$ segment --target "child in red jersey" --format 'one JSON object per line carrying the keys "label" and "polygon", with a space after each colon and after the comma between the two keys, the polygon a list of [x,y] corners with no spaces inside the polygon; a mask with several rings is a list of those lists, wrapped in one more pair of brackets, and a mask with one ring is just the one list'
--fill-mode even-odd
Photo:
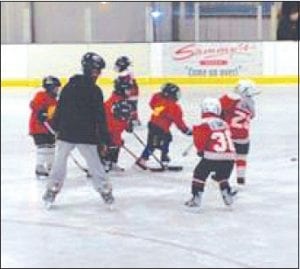
{"label": "child in red jersey", "polygon": [[171,161],[168,155],[169,149],[169,145],[172,140],[172,136],[170,132],[170,128],[173,122],[185,135],[192,135],[192,131],[188,128],[183,119],[183,113],[181,107],[177,102],[180,97],[180,89],[176,84],[168,83],[163,86],[161,92],[154,94],[150,102],[150,106],[153,110],[150,121],[148,125],[148,133],[147,144],[141,156],[136,164],[143,168],[146,166],[146,162],[155,149],[161,149],[161,161],[165,166]]}
{"label": "child in red jersey", "polygon": [[132,105],[128,102],[126,98],[129,94],[132,86],[132,84],[122,79],[119,78],[114,81],[114,91],[112,95],[105,103],[105,112],[108,126],[108,130],[110,137],[110,142],[108,146],[108,152],[104,158],[105,166],[106,171],[125,171],[117,163],[120,149],[123,143],[122,136],[121,136],[124,130],[128,131],[128,132],[132,131],[131,120],[133,109]]}
{"label": "child in red jersey", "polygon": [[35,173],[38,179],[48,176],[49,172],[51,168],[54,156],[55,146],[55,136],[45,127],[44,122],[47,121],[50,125],[57,103],[57,94],[60,88],[61,84],[58,78],[52,76],[48,76],[43,79],[43,89],[36,93],[33,99],[30,103],[31,113],[29,125],[29,134],[32,135],[34,142],[37,147],[36,156],[36,162]]}
{"label": "child in red jersey", "polygon": [[237,155],[236,158],[237,184],[245,184],[245,177],[247,162],[247,156],[249,152],[250,139],[249,130],[250,126],[250,122],[255,116],[255,106],[254,101],[252,97],[259,93],[254,84],[249,80],[240,80],[235,88],[235,94],[226,94],[220,98],[222,109],[222,118],[229,124],[231,131],[232,135],[232,139],[234,143]]}
{"label": "child in red jersey", "polygon": [[193,127],[193,134],[194,144],[197,149],[197,154],[202,158],[194,170],[192,185],[192,198],[184,204],[187,205],[185,206],[199,208],[201,204],[201,200],[203,195],[205,183],[210,173],[214,173],[214,178],[219,184],[223,200],[226,205],[231,205],[233,201],[233,197],[236,193],[231,190],[228,180],[231,174],[233,168],[235,155],[235,149],[231,139],[231,133],[228,124],[220,118],[221,110],[221,106],[218,100],[213,98],[205,98],[202,103],[202,124]]}
{"label": "child in red jersey", "polygon": [[134,77],[133,72],[129,69],[132,64],[130,60],[127,56],[122,56],[116,59],[114,70],[118,73],[118,78],[124,79],[126,81],[132,85],[130,91],[130,93],[128,97],[128,100],[131,104],[133,108],[132,116],[132,124],[136,126],[141,125],[141,123],[138,116],[138,106],[139,88],[136,80]]}

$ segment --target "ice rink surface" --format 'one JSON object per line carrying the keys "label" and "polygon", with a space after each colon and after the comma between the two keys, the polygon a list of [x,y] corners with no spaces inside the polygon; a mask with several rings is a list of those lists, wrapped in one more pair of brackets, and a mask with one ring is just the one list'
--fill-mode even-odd
{"label": "ice rink surface", "polygon": [[[29,103],[34,91],[17,89],[6,91],[1,91],[1,267],[56,267],[60,268],[69,267],[85,268],[92,267],[232,267],[252,268],[257,267],[298,267],[298,159],[294,161],[298,153],[298,95],[297,86],[291,87],[263,87],[261,95],[256,97],[257,117],[252,123],[252,136],[246,187],[240,188],[237,199],[231,210],[223,205],[217,185],[208,179],[200,214],[193,214],[186,211],[183,204],[190,196],[190,188],[193,169],[198,161],[194,148],[186,158],[180,155],[192,140],[173,128],[174,139],[170,149],[170,156],[174,162],[182,164],[185,169],[181,172],[168,172],[158,173],[139,171],[131,166],[135,161],[125,152],[121,151],[120,164],[126,168],[126,172],[111,174],[116,204],[114,211],[108,210],[83,173],[69,160],[67,177],[63,190],[58,196],[54,208],[49,211],[44,209],[41,199],[47,181],[37,181],[34,176],[35,150],[32,139],[28,134]],[[181,101],[188,125],[198,124],[200,115],[200,103],[206,95],[217,97],[230,90],[226,88],[183,88]],[[153,91],[143,90],[139,107],[141,118],[145,127],[150,114],[147,103]],[[125,133],[124,138],[127,146],[139,155],[143,148],[132,135]],[[147,134],[146,127],[137,129],[138,134],[145,139]],[[231,180],[232,185],[236,187],[234,170]],[[76,151],[75,156],[84,163]],[[109,92],[104,93],[108,98]]]}

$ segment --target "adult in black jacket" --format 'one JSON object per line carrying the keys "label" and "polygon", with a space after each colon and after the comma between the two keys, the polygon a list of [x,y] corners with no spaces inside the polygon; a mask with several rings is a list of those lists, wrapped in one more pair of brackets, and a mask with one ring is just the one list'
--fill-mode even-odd
{"label": "adult in black jacket", "polygon": [[277,39],[280,40],[299,40],[299,6],[300,8],[299,2],[296,2],[292,1],[290,2],[283,2],[282,5],[281,14],[278,26],[277,33]]}
{"label": "adult in black jacket", "polygon": [[108,145],[108,135],[105,114],[103,107],[103,98],[102,91],[89,76],[81,75],[76,75],[72,77],[63,89],[58,103],[57,110],[54,117],[54,127],[58,133],[58,139],[72,143],[91,144],[99,144]]}
{"label": "adult in black jacket", "polygon": [[99,158],[97,147],[99,144],[105,149],[109,139],[103,103],[103,97],[101,89],[96,85],[96,81],[102,70],[106,66],[104,61],[97,53],[89,52],[84,55],[81,62],[83,70],[83,75],[76,75],[72,77],[63,89],[61,93],[53,120],[53,126],[57,133],[57,150],[54,163],[49,177],[50,179],[45,193],[42,199],[46,202],[47,206],[52,204],[58,192],[61,190],[66,174],[67,159],[70,152],[76,147],[85,159],[92,177],[93,186],[101,195],[104,201],[109,204],[113,203],[112,188]]}

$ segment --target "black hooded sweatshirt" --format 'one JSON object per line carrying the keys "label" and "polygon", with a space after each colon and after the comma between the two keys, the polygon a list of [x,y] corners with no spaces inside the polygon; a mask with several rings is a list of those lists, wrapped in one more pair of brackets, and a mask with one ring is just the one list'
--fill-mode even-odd
{"label": "black hooded sweatshirt", "polygon": [[62,90],[54,116],[53,121],[53,127],[57,132],[57,138],[67,142],[81,144],[94,144],[99,145],[103,144],[107,145],[109,142],[109,137],[108,133],[104,107],[102,90],[89,78],[83,75],[76,75],[72,77]]}

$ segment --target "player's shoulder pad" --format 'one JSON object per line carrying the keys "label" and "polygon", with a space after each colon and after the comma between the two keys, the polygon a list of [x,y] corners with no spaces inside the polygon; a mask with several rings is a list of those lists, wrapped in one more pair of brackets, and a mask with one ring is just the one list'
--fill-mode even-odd
{"label": "player's shoulder pad", "polygon": [[241,98],[238,94],[234,93],[230,92],[232,93],[227,93],[225,96],[230,99],[236,101],[236,100],[240,100]]}
{"label": "player's shoulder pad", "polygon": [[202,119],[202,124],[208,124],[206,125],[210,127],[209,128],[213,130],[222,129],[226,128],[226,122],[222,119],[218,117],[210,117]]}
{"label": "player's shoulder pad", "polygon": [[39,88],[38,92],[34,95],[34,99],[39,102],[40,101],[46,98],[47,98],[48,94],[47,93],[45,90],[46,89],[40,88]]}

